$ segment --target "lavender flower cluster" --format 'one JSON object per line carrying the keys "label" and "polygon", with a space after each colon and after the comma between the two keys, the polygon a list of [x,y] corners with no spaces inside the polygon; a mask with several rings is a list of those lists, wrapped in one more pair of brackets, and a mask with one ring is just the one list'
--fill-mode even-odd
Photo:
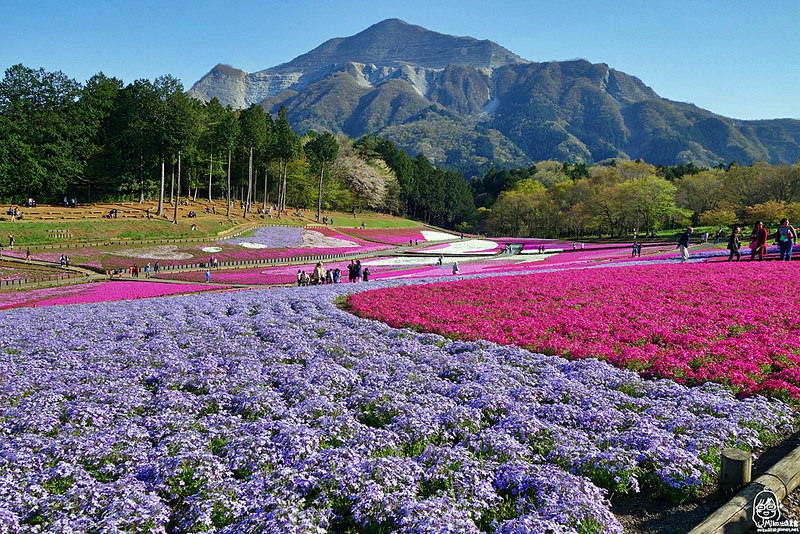
{"label": "lavender flower cluster", "polygon": [[252,234],[247,237],[238,238],[226,240],[225,243],[230,244],[255,243],[266,248],[273,248],[277,249],[302,245],[303,240],[302,237],[302,228],[298,227],[270,226],[259,226]]}
{"label": "lavender flower cluster", "polygon": [[635,374],[592,360],[574,362],[483,342],[455,342],[354,317],[335,306],[335,298],[359,288],[351,285],[267,290],[0,312],[5,329],[0,351],[0,532],[316,532],[494,532],[500,534],[544,532],[623,532],[608,503],[608,491],[636,491],[643,485],[686,489],[697,486],[714,469],[707,459],[724,445],[759,446],[760,433],[776,433],[791,422],[788,406],[758,398],[739,401],[717,385],[690,389],[665,381],[644,381]]}

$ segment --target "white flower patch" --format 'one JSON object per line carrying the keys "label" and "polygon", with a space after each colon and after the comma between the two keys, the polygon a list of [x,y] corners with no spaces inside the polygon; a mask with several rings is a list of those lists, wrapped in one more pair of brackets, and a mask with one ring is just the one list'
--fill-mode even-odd
{"label": "white flower patch", "polygon": [[126,249],[115,252],[109,252],[110,254],[127,257],[163,260],[185,260],[194,258],[192,254],[181,252],[177,252],[177,246],[173,245],[160,245],[152,247],[133,249]]}
{"label": "white flower patch", "polygon": [[247,242],[240,242],[239,245],[245,248],[252,249],[260,249],[269,248],[269,246],[264,244],[259,243]]}
{"label": "white flower patch", "polygon": [[435,257],[382,257],[369,260],[362,260],[362,265],[373,266],[412,266],[417,265],[422,266],[435,265],[439,259]]}
{"label": "white flower patch", "polygon": [[423,237],[426,241],[446,241],[456,239],[459,237],[452,234],[436,231],[422,230],[421,233]]}
{"label": "white flower patch", "polygon": [[496,254],[497,242],[488,240],[476,239],[472,239],[468,240],[460,240],[456,242],[446,244],[444,247],[435,249],[435,252],[446,254],[468,254],[483,253],[488,255],[492,255]]}
{"label": "white flower patch", "polygon": [[222,247],[211,246],[207,246],[209,247],[204,247],[201,249],[203,252],[212,253],[217,253],[222,251]]}
{"label": "white flower patch", "polygon": [[349,248],[358,247],[358,244],[347,240],[337,238],[327,237],[320,232],[309,230],[302,230],[302,237],[303,241],[300,247],[303,248]]}

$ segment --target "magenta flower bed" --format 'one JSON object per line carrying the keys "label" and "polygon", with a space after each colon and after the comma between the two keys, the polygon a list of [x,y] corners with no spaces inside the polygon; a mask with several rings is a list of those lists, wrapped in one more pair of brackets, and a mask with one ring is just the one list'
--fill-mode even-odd
{"label": "magenta flower bed", "polygon": [[712,263],[647,265],[586,269],[537,274],[521,283],[518,277],[496,277],[365,292],[351,296],[349,301],[356,314],[383,321],[395,327],[409,327],[469,340],[485,339],[503,344],[513,344],[547,354],[557,354],[575,358],[597,357],[648,376],[669,378],[688,385],[712,381],[728,385],[742,397],[759,393],[800,399],[800,305],[791,288],[776,287],[775,280],[796,280],[800,274],[800,263],[757,262],[739,263],[716,262]]}
{"label": "magenta flower bed", "polygon": [[341,230],[346,234],[360,239],[394,245],[407,245],[410,240],[421,242],[425,241],[424,237],[421,232],[421,228],[376,229],[368,229],[353,228],[351,229]]}
{"label": "magenta flower bed", "polygon": [[[241,269],[231,270],[211,270],[211,281],[216,283],[229,284],[256,285],[277,285],[290,284],[296,282],[296,269],[291,266],[283,266],[272,268]],[[176,280],[201,283],[205,281],[205,271],[191,271],[175,273],[160,273],[157,278],[161,279]]]}
{"label": "magenta flower bed", "polygon": [[168,283],[164,282],[107,281],[80,285],[29,291],[11,294],[9,299],[0,304],[0,309],[5,309],[23,306],[46,306],[139,299],[199,292],[203,291],[229,289],[227,286],[207,284],[197,285]]}

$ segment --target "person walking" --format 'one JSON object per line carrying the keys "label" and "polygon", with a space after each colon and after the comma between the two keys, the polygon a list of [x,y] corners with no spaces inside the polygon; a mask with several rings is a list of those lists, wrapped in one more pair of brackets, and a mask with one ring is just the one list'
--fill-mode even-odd
{"label": "person walking", "polygon": [[751,235],[751,244],[750,242],[751,254],[750,259],[752,262],[757,254],[760,262],[763,258],[763,256],[766,252],[768,233],[764,227],[762,221],[757,221],[755,226]]}
{"label": "person walking", "polygon": [[211,276],[211,272],[208,268],[205,272],[205,279],[206,283],[209,283],[210,281]]}
{"label": "person walking", "polygon": [[679,239],[678,244],[678,248],[680,249],[681,257],[681,263],[685,263],[689,258],[689,245],[690,237],[693,232],[693,227],[688,227],[685,232]]}
{"label": "person walking", "polygon": [[728,241],[727,248],[730,251],[728,261],[732,261],[733,257],[736,256],[736,261],[740,261],[741,255],[739,250],[741,246],[741,230],[738,226],[733,229],[733,232]]}
{"label": "person walking", "polygon": [[457,275],[459,272],[459,268],[457,260],[456,262],[454,262],[452,269],[452,273],[453,275]]}
{"label": "person walking", "polygon": [[793,247],[797,237],[795,229],[790,225],[788,219],[786,218],[781,220],[777,236],[780,249],[780,261],[790,261],[792,255]]}

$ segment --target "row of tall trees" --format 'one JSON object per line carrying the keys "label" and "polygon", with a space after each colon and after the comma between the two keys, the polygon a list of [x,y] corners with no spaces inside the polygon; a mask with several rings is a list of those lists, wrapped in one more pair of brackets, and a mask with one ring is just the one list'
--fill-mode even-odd
{"label": "row of tall trees", "polygon": [[284,107],[273,117],[257,104],[241,111],[222,106],[216,99],[205,103],[187,97],[180,82],[170,75],[126,84],[100,73],[81,85],[60,72],[47,72],[14,65],[0,82],[0,202],[24,202],[29,196],[43,202],[75,197],[80,201],[159,198],[158,213],[164,215],[170,202],[174,221],[181,196],[198,199],[227,198],[228,216],[235,205],[246,218],[258,208],[301,209],[361,211],[366,209],[407,216],[442,227],[499,235],[536,236],[624,235],[636,228],[640,233],[693,225],[726,226],[758,220],[773,223],[783,217],[800,218],[800,165],[772,166],[762,163],[703,169],[690,164],[658,168],[640,161],[612,162],[600,165],[546,161],[523,169],[494,169],[470,185],[459,173],[434,167],[421,153],[414,158],[385,139],[369,136],[356,141],[329,133],[305,132],[302,136],[292,130]]}
{"label": "row of tall trees", "polygon": [[[31,196],[41,202],[55,202],[66,196],[84,202],[123,199],[159,198],[158,214],[164,214],[170,203],[176,218],[179,198],[188,195],[195,199],[227,198],[229,214],[233,205],[245,215],[274,205],[282,212],[296,207],[306,209],[373,210],[414,216],[433,224],[452,227],[468,218],[474,210],[470,188],[460,175],[436,169],[422,155],[413,160],[390,142],[369,137],[357,142],[328,133],[306,132],[301,136],[292,130],[283,107],[274,118],[257,104],[241,111],[222,106],[215,98],[206,104],[187,97],[179,81],[170,76],[124,83],[99,73],[82,85],[63,74],[16,65],[7,70],[0,84],[0,202],[22,202]],[[459,194],[459,209],[452,208],[454,191]]]}
{"label": "row of tall trees", "polygon": [[758,162],[748,166],[733,164],[726,168],[704,169],[693,166],[655,167],[640,161],[597,165],[573,164],[545,161],[528,168],[491,171],[473,184],[477,209],[471,222],[477,231],[499,235],[555,237],[592,235],[613,237],[629,234],[635,229],[641,234],[690,225],[729,227],[735,225],[749,225],[758,220],[774,226],[783,216],[800,221],[800,164],[772,166]]}

